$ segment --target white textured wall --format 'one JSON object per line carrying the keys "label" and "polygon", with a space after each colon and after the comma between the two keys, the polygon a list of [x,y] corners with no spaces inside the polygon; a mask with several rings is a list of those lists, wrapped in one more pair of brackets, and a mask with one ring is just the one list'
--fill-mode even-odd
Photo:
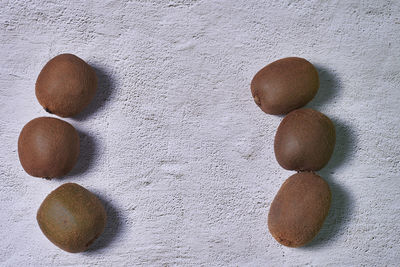
{"label": "white textured wall", "polygon": [[[0,241],[0,264],[6,266],[27,266],[84,265],[121,266],[125,265],[168,266],[275,266],[286,265],[395,266],[400,264],[400,115],[400,1],[251,1],[247,0],[223,1],[105,1],[0,1]],[[316,99],[308,105],[325,113],[334,120],[338,135],[336,149],[330,164],[319,173],[328,180],[333,192],[333,206],[322,230],[314,242],[305,248],[294,249],[281,246],[269,234],[266,223],[269,206],[280,186],[292,172],[285,171],[276,163],[273,151],[273,138],[281,117],[266,115],[254,104],[249,87],[253,75],[267,63],[286,56],[302,56],[315,64],[320,71],[321,87]],[[35,98],[34,85],[39,71],[50,58],[62,52],[75,53],[95,67],[101,83],[94,102],[79,118],[67,119],[80,131],[82,150],[78,165],[67,178],[49,181],[28,176],[20,165],[17,153],[17,138],[24,124],[35,117],[47,115]],[[52,245],[40,231],[35,218],[38,207],[48,193],[65,182],[77,182],[100,196],[107,206],[109,222],[105,233],[88,253],[69,254]]]}

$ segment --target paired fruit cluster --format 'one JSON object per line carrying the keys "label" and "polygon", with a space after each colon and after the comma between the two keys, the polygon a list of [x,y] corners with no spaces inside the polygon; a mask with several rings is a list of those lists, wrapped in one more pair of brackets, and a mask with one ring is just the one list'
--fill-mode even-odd
{"label": "paired fruit cluster", "polygon": [[[67,183],[62,185],[48,195],[42,203],[37,213],[37,221],[42,231],[48,239],[60,248],[66,251],[75,253],[85,251],[104,230],[107,218],[105,208],[97,197],[85,188],[75,183]],[[72,170],[78,159],[80,147],[79,136],[75,128],[70,124],[60,119],[49,117],[40,117],[30,121],[23,127],[18,140],[18,153],[21,164],[25,171],[32,176],[49,179],[64,176]],[[39,102],[47,112],[63,117],[72,117],[81,112],[92,100],[97,90],[97,79],[95,71],[83,60],[73,54],[62,54],[53,58],[44,66],[37,79],[35,90],[36,96]]]}
{"label": "paired fruit cluster", "polygon": [[272,202],[268,216],[268,225],[270,233],[280,243],[286,246],[293,247],[303,246],[312,240],[318,233],[329,211],[331,200],[331,193],[328,183],[315,173],[327,164],[333,153],[336,139],[335,128],[331,120],[323,114],[310,108],[299,109],[313,99],[319,89],[319,81],[318,72],[312,64],[303,58],[291,57],[278,60],[261,69],[254,77],[251,83],[251,92],[256,103],[266,114],[287,114],[278,127],[274,142],[274,150],[277,161],[285,169],[299,172],[286,179]]}
{"label": "paired fruit cluster", "polygon": [[[320,112],[310,109],[298,109],[306,104],[316,95],[319,85],[318,73],[314,66],[305,59],[292,57],[279,60],[268,65],[259,71],[252,80],[251,89],[255,102],[267,114],[288,114],[279,125],[275,138],[274,148],[277,161],[283,168],[298,171],[285,181],[272,202],[268,217],[268,227],[274,238],[281,244],[292,247],[296,247],[304,245],[313,239],[319,231],[329,211],[331,200],[331,194],[328,184],[315,173],[327,164],[333,152],[335,143],[335,128],[330,119]],[[104,230],[106,223],[106,212],[100,200],[88,190],[75,183],[67,183],[62,185],[48,195],[40,206],[37,215],[37,221],[42,231],[50,241],[67,252],[84,252]],[[40,117],[28,122],[21,131],[18,142],[18,150],[20,161],[25,171],[30,175],[49,179],[66,175],[74,167],[79,155],[79,135],[71,124],[56,118]],[[71,54],[62,54],[50,60],[41,71],[36,83],[36,97],[47,112],[63,117],[75,116],[85,108],[95,95],[97,87],[97,78],[94,70],[83,60]]]}

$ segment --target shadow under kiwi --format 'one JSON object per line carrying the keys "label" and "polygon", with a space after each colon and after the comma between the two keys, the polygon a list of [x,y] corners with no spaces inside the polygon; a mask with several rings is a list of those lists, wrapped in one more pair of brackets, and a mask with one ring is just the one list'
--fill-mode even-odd
{"label": "shadow under kiwi", "polygon": [[320,231],[314,239],[309,243],[300,249],[314,249],[326,245],[339,235],[344,232],[351,219],[354,208],[354,198],[349,190],[335,182],[333,182],[330,176],[322,176],[329,184],[332,195],[332,200],[330,209],[327,217]]}
{"label": "shadow under kiwi", "polygon": [[112,76],[111,71],[109,71],[103,66],[96,64],[90,64],[95,71],[98,79],[98,87],[96,93],[94,97],[87,107],[80,113],[73,117],[73,119],[78,121],[82,121],[86,119],[90,116],[102,110],[106,107],[108,101],[114,92],[115,90],[115,81]]}
{"label": "shadow under kiwi", "polygon": [[[318,72],[319,80],[320,85],[316,95],[312,100],[303,107],[299,107],[298,109],[307,108],[315,109],[316,110],[320,110],[323,106],[329,102],[334,101],[335,98],[339,97],[342,90],[342,84],[337,74],[332,70],[320,64],[313,64],[315,68],[316,68]],[[280,114],[274,115],[282,119],[288,114]]]}
{"label": "shadow under kiwi", "polygon": [[106,226],[104,231],[93,243],[85,253],[88,254],[92,254],[99,253],[99,249],[100,250],[108,246],[115,240],[122,235],[124,228],[124,223],[123,225],[124,220],[122,220],[120,213],[116,207],[109,200],[102,196],[96,193],[96,195],[104,205],[107,215],[107,221]]}
{"label": "shadow under kiwi", "polygon": [[92,168],[98,156],[98,143],[94,137],[82,131],[78,130],[77,131],[79,135],[80,143],[80,148],[79,157],[77,162],[73,169],[65,176],[63,178],[75,177],[80,175]]}
{"label": "shadow under kiwi", "polygon": [[321,175],[329,174],[333,174],[337,168],[350,159],[353,155],[358,142],[356,133],[355,132],[350,125],[342,120],[335,118],[330,118],[335,127],[336,137],[336,141],[334,151],[332,156],[327,165],[320,171]]}
{"label": "shadow under kiwi", "polygon": [[342,232],[344,232],[346,227],[351,219],[355,204],[355,200],[350,190],[335,182],[332,176],[335,172],[335,169],[348,159],[355,153],[355,149],[357,142],[357,137],[351,127],[337,119],[332,119],[336,129],[336,144],[334,152],[329,162],[318,174],[327,181],[331,189],[332,197],[331,207],[328,215],[319,233],[310,243],[303,247],[305,249],[323,246],[333,239]]}
{"label": "shadow under kiwi", "polygon": [[306,106],[306,107],[318,110],[324,105],[329,102],[333,102],[335,98],[339,97],[342,90],[342,84],[337,74],[331,69],[320,64],[313,64],[318,71],[319,77],[320,86],[316,95]]}

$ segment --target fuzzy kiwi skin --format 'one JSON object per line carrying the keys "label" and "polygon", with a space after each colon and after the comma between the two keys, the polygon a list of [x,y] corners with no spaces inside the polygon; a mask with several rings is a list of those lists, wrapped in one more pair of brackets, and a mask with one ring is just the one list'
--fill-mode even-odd
{"label": "fuzzy kiwi skin", "polygon": [[36,177],[49,178],[60,177],[65,175],[72,170],[78,159],[80,147],[79,136],[74,127],[70,124],[57,118],[44,117],[40,117],[32,120],[24,126],[19,136],[18,143],[18,153],[21,164],[25,171],[32,176]]}
{"label": "fuzzy kiwi skin", "polygon": [[317,171],[324,167],[330,159],[333,153],[336,140],[335,127],[331,120],[322,113],[312,109],[308,108],[295,110],[286,115],[280,124],[275,135],[274,146],[275,155],[278,162],[282,167],[288,170],[305,171]]}
{"label": "fuzzy kiwi skin", "polygon": [[38,100],[45,110],[53,114],[63,117],[71,117],[76,115],[82,111],[90,102],[93,98],[97,89],[97,77],[95,72],[85,61],[74,55],[70,54],[62,54],[53,58],[44,66],[39,75],[36,82],[35,92]]}
{"label": "fuzzy kiwi skin", "polygon": [[324,221],[328,214],[331,203],[331,192],[328,184],[321,177],[314,173],[310,172],[302,172],[293,175],[286,180],[280,188],[271,205],[268,216],[268,228],[273,237],[281,244],[290,247],[298,247],[303,246],[311,241],[318,233],[322,226]]}
{"label": "fuzzy kiwi skin", "polygon": [[315,97],[319,87],[319,79],[317,70],[311,63],[303,58],[295,57],[288,57],[273,62],[261,69],[253,78],[251,84],[251,91],[255,102],[266,114],[286,114],[291,111],[305,105]]}
{"label": "fuzzy kiwi skin", "polygon": [[68,252],[74,253],[86,251],[92,243],[102,234],[106,225],[107,217],[104,207],[100,200],[92,193],[80,185],[73,183],[66,183],[57,188],[48,195],[42,203],[37,213],[37,221],[44,235],[53,243],[60,248]]}

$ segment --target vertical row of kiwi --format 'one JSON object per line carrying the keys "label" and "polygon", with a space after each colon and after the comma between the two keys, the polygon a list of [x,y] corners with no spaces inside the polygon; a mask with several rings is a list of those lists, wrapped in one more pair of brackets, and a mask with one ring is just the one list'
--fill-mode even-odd
{"label": "vertical row of kiwi", "polygon": [[[37,220],[40,228],[47,238],[58,247],[66,251],[75,253],[85,251],[104,230],[106,223],[106,212],[100,200],[88,190],[75,183],[66,183],[51,192],[42,203],[37,213]],[[65,176],[72,170],[78,159],[80,147],[79,136],[75,128],[69,123],[55,117],[40,117],[32,120],[23,127],[18,140],[18,155],[23,169],[31,176],[49,179]],[[92,101],[97,89],[97,79],[95,71],[83,60],[73,54],[61,54],[50,60],[42,69],[37,79],[35,90],[37,99],[46,111],[61,117],[72,117],[81,112]]]}
{"label": "vertical row of kiwi", "polygon": [[280,244],[291,247],[300,247],[310,242],[318,233],[329,211],[331,200],[331,192],[329,186],[325,180],[315,173],[327,164],[333,153],[336,138],[334,125],[328,117],[320,112],[309,108],[301,108],[314,98],[319,88],[319,81],[318,72],[312,64],[303,58],[290,57],[281,59],[271,63],[259,71],[254,77],[251,83],[251,91],[255,102],[266,114],[287,114],[278,127],[274,142],[274,150],[277,161],[284,169],[298,171],[284,182],[271,204],[268,216],[268,227],[271,234]]}

